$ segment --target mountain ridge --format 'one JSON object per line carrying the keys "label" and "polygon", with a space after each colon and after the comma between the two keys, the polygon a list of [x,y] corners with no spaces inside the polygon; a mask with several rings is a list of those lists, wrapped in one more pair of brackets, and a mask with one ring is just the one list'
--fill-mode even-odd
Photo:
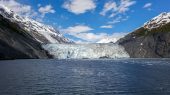
{"label": "mountain ridge", "polygon": [[117,43],[123,46],[130,56],[130,57],[135,58],[170,58],[170,22],[170,13],[163,13],[155,17],[136,30],[130,33],[124,37],[117,41]]}
{"label": "mountain ridge", "polygon": [[170,12],[164,12],[159,15],[155,17],[149,21],[143,24],[145,25],[143,26],[145,29],[149,29],[149,30],[160,27],[168,23],[170,23]]}
{"label": "mountain ridge", "polygon": [[34,20],[23,17],[16,14],[7,8],[7,7],[0,5],[0,59],[27,59],[48,58],[52,58],[54,57],[47,52],[49,51],[44,50],[42,47],[43,44],[52,43],[69,43],[69,40],[67,39],[63,36],[57,31],[53,28],[40,23]]}
{"label": "mountain ridge", "polygon": [[[20,28],[23,28],[25,30],[35,38],[36,38],[37,41],[41,43],[69,43],[69,40],[66,38],[52,27],[47,25],[45,25],[34,20],[29,18],[20,16],[12,11],[6,7],[2,5],[0,5],[0,14],[4,17],[12,22],[14,22],[18,24],[19,24]],[[43,35],[43,39],[42,37]]]}

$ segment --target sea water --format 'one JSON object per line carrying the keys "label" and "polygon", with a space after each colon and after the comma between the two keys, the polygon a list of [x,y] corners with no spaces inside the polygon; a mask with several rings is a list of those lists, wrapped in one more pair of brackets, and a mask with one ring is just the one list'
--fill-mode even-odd
{"label": "sea water", "polygon": [[51,60],[43,59],[45,60],[39,59],[41,60],[18,60],[4,61],[0,61],[0,95],[170,95],[170,59],[126,59],[104,60],[90,60],[86,59],[82,60],[57,60],[55,59]]}

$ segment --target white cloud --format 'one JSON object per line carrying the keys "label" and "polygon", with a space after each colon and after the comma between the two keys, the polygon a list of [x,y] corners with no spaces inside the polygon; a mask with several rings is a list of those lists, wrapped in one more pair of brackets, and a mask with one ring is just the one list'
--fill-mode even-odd
{"label": "white cloud", "polygon": [[77,37],[82,39],[80,40],[74,41],[74,42],[79,44],[94,43],[108,43],[113,42],[113,43],[117,42],[120,38],[122,38],[129,33],[121,32],[115,32],[117,33],[109,34],[111,35],[104,33],[95,34],[93,33],[84,33],[80,35],[77,35],[80,37]]}
{"label": "white cloud", "polygon": [[118,40],[115,38],[111,38],[107,37],[107,38],[102,39],[96,42],[97,43],[108,43],[113,42],[114,43]]}
{"label": "white cloud", "polygon": [[113,26],[111,25],[102,25],[104,26],[100,26],[100,28],[104,28],[108,29],[109,28],[113,28]]}
{"label": "white cloud", "polygon": [[41,7],[37,10],[43,15],[41,16],[45,16],[45,14],[50,13],[55,13],[55,11],[51,5],[45,5],[47,6]]}
{"label": "white cloud", "polygon": [[37,15],[37,12],[34,11],[30,5],[21,4],[15,0],[0,0],[0,4],[4,5],[10,9],[11,10],[20,15],[26,16],[29,17],[33,17]]}
{"label": "white cloud", "polygon": [[128,20],[129,16],[124,17],[126,18],[124,18],[120,20],[124,21]]}
{"label": "white cloud", "polygon": [[[94,43],[107,43],[111,42],[115,43],[117,41],[121,38],[128,34],[129,33],[123,33],[125,32],[119,33],[119,32],[111,34],[110,35],[106,33],[100,33],[96,34],[94,33],[89,32],[85,33],[81,33],[74,35],[76,37],[82,39],[77,42],[80,43],[91,43],[89,42]],[[83,40],[85,41],[82,41]]]}
{"label": "white cloud", "polygon": [[122,22],[128,20],[129,16],[121,17],[123,16],[117,16],[119,17],[114,17],[114,19],[113,20],[108,22],[108,24],[114,24]]}
{"label": "white cloud", "polygon": [[117,2],[117,3],[113,1],[106,2],[103,9],[100,13],[100,14],[104,16],[108,13],[110,13],[109,16],[110,17],[114,17],[118,15],[126,12],[129,11],[130,7],[136,3],[136,1],[128,0],[120,0],[120,2]]}
{"label": "white cloud", "polygon": [[123,33],[125,32],[120,33],[116,32],[118,33],[113,33],[112,35],[108,35],[108,36],[98,41],[97,43],[108,43],[113,42],[114,43],[120,39],[121,38],[128,34],[129,33]]}
{"label": "white cloud", "polygon": [[147,3],[142,7],[144,8],[148,8],[152,6],[152,3]]}
{"label": "white cloud", "polygon": [[110,1],[105,4],[103,9],[102,12],[99,13],[104,16],[105,16],[107,12],[112,10],[116,11],[117,10],[117,6],[116,2]]}
{"label": "white cloud", "polygon": [[[24,4],[22,4],[16,1],[19,1],[17,0],[0,0],[0,5],[3,5],[7,7],[15,13],[20,14],[18,15],[24,16],[30,18],[32,18],[38,21],[42,22],[43,20],[44,15],[47,13],[53,13],[54,11],[51,6],[47,6],[43,8],[42,6],[39,10],[40,12],[40,13],[35,11],[32,7],[32,6]],[[39,8],[41,5],[42,4],[38,4]],[[42,13],[41,15],[39,14]]]}
{"label": "white cloud", "polygon": [[147,3],[142,7],[148,10],[151,10],[152,3]]}
{"label": "white cloud", "polygon": [[112,24],[112,25],[117,23],[121,23],[120,22],[128,20],[129,16],[126,15],[126,11],[127,12],[131,9],[129,8],[137,2],[133,0],[120,0],[117,2],[116,2],[112,0],[109,1],[104,4],[103,10],[100,12],[100,15],[104,16],[108,16],[111,20],[112,18],[112,21],[109,21],[108,24]]}
{"label": "white cloud", "polygon": [[136,1],[126,0],[121,0],[120,5],[118,8],[118,12],[121,13],[123,13],[129,10],[129,6],[130,7],[136,3]]}
{"label": "white cloud", "polygon": [[72,36],[74,36],[80,39],[90,42],[95,42],[101,39],[102,39],[108,35],[105,33],[97,33],[97,34],[89,32],[85,32],[87,33],[79,33]]}
{"label": "white cloud", "polygon": [[88,42],[94,42],[100,39],[101,39],[107,35],[106,33],[93,33],[90,31],[94,30],[94,29],[88,26],[82,25],[76,25],[78,26],[69,27],[65,29],[63,29],[59,30],[65,34],[67,34],[75,37],[85,41]]}
{"label": "white cloud", "polygon": [[122,18],[122,16],[119,16],[113,19],[114,20],[107,22],[110,24],[115,24],[121,22]]}
{"label": "white cloud", "polygon": [[63,8],[64,8],[73,13],[79,15],[77,14],[81,14],[91,10],[94,10],[96,8],[96,4],[95,4],[94,0],[68,0],[63,4]]}
{"label": "white cloud", "polygon": [[106,33],[101,32],[99,33],[93,33],[92,30],[94,29],[88,26],[82,25],[76,25],[78,26],[69,27],[65,29],[61,29],[60,31],[65,33],[64,34],[70,35],[79,39],[81,40],[76,40],[73,42],[80,43],[94,43],[98,42],[103,43],[107,43],[109,41],[115,42],[116,41],[120,38],[124,36],[124,35],[128,33],[114,33],[110,35]]}
{"label": "white cloud", "polygon": [[69,27],[65,29],[60,30],[63,31],[65,33],[73,34],[77,33],[86,32],[93,30],[91,27],[83,25],[79,25],[75,26]]}

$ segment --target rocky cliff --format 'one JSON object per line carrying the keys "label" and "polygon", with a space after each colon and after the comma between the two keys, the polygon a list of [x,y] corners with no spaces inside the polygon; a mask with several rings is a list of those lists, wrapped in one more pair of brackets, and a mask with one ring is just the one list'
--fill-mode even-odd
{"label": "rocky cliff", "polygon": [[51,58],[52,56],[48,54],[48,52],[44,50],[41,46],[42,44],[51,43],[69,43],[69,40],[63,37],[61,34],[51,27],[40,23],[31,19],[23,17],[20,16],[14,13],[10,10],[4,6],[0,6],[0,59],[17,59],[36,58]]}
{"label": "rocky cliff", "polygon": [[117,43],[123,46],[130,56],[130,57],[135,58],[170,58],[170,13],[163,13],[161,14],[147,22],[140,28],[120,39]]}

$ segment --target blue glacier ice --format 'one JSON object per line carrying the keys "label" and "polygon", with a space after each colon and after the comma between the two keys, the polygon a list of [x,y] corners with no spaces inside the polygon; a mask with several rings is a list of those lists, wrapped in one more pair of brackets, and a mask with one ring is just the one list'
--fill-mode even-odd
{"label": "blue glacier ice", "polygon": [[85,58],[90,59],[107,58],[129,58],[129,56],[127,52],[126,52],[122,46],[116,44],[110,43],[108,44],[51,44],[43,45],[43,48],[48,51],[48,52],[56,58],[59,59],[87,59]]}

